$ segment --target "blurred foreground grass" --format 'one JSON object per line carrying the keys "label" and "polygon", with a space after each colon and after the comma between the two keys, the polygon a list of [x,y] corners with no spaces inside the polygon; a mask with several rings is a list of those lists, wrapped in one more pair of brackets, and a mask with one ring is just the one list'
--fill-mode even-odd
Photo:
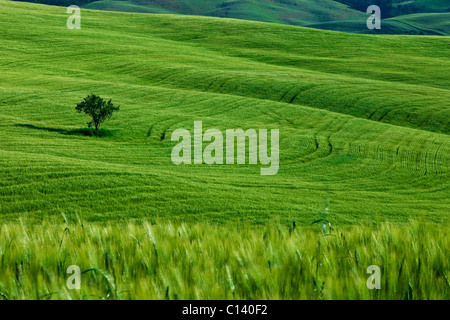
{"label": "blurred foreground grass", "polygon": [[[333,230],[325,236],[319,226],[293,228],[276,222],[262,226],[236,222],[223,225],[204,223],[181,223],[157,221],[139,223],[109,222],[104,224],[71,220],[61,223],[60,219],[50,218],[40,223],[7,223],[0,226],[0,297],[4,299],[450,299],[449,238],[445,236],[448,226],[416,221],[397,225],[387,223],[346,227]],[[368,290],[366,283],[368,278],[367,269],[371,264],[381,267],[381,290]],[[69,276],[66,271],[70,265],[79,265],[81,273],[81,290],[69,290],[65,284]]]}

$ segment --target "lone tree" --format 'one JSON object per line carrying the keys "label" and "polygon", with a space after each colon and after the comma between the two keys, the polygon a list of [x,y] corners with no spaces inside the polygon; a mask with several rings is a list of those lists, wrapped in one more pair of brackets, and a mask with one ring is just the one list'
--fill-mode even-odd
{"label": "lone tree", "polygon": [[114,112],[119,110],[120,106],[115,107],[111,101],[111,99],[108,101],[103,100],[101,97],[92,94],[85,97],[83,101],[76,106],[76,110],[80,113],[83,112],[91,117],[92,121],[88,122],[88,126],[92,127],[93,124],[95,128],[95,135],[97,135],[99,127],[105,120],[111,117]]}

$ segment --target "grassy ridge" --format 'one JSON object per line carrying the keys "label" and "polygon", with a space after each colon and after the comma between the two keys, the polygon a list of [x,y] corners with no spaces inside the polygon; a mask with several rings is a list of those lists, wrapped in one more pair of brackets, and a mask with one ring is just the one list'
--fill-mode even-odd
{"label": "grassy ridge", "polygon": [[400,16],[383,20],[381,29],[377,30],[378,29],[369,30],[366,26],[366,19],[333,21],[320,23],[310,24],[306,26],[308,27],[327,30],[332,30],[344,32],[348,32],[362,34],[393,34],[416,35],[431,35],[450,36],[450,13],[420,13]]}
{"label": "grassy ridge", "polygon": [[[354,9],[344,5],[345,1],[319,0],[287,1],[257,0],[238,0],[234,1],[212,0],[199,1],[189,0],[104,0],[100,1],[86,0],[35,0],[22,0],[24,1],[63,6],[68,6],[72,4],[79,5],[87,9],[130,12],[176,14],[198,15],[278,23],[362,34],[400,34],[423,35],[450,35],[447,24],[448,14],[440,17],[434,14],[449,12],[450,8],[446,0],[421,1],[394,1],[394,6],[388,14],[382,5],[383,16],[388,16],[392,18],[384,20],[382,30],[369,30],[366,26],[367,15],[366,8],[370,4],[362,5],[358,4],[358,9]],[[422,16],[411,24],[407,21],[410,14],[418,14]]]}
{"label": "grassy ridge", "polygon": [[[275,222],[264,227],[255,227],[241,222],[219,226],[212,224],[173,223],[105,224],[87,223],[76,217],[64,217],[65,223],[61,218],[46,220],[39,225],[23,222],[0,226],[0,299],[246,299],[419,299],[439,299],[446,300],[450,299],[449,262],[446,252],[450,245],[450,238],[441,235],[447,230],[442,226],[417,221],[402,225],[382,224],[339,229],[326,236],[310,228],[298,228],[291,231]],[[69,276],[65,271],[69,265],[78,265],[82,272],[80,290],[67,290],[66,281]],[[371,265],[378,265],[381,271],[380,290],[369,290],[366,285],[368,277],[367,268]]]}
{"label": "grassy ridge", "polygon": [[430,12],[448,12],[450,8],[450,4],[445,0],[416,0],[415,3],[426,10]]}
{"label": "grassy ridge", "polygon": [[157,13],[167,13],[212,16],[217,17],[231,18],[300,25],[309,23],[343,19],[360,18],[367,16],[364,13],[351,9],[346,6],[331,0],[276,1],[264,0],[244,0],[233,1],[211,0],[198,1],[192,0],[175,1],[143,0],[114,1],[105,0],[93,2],[83,7],[87,9],[93,9],[119,11],[150,12]]}
{"label": "grassy ridge", "polygon": [[[449,138],[448,38],[372,37],[334,33],[279,25],[198,17],[169,16],[83,11],[82,30],[68,30],[65,26],[67,15],[62,8],[2,1],[0,5],[1,36],[0,123],[0,211],[2,220],[16,220],[19,216],[39,219],[52,214],[82,214],[86,220],[126,220],[153,216],[222,222],[239,217],[258,223],[268,221],[275,215],[285,223],[294,219],[301,224],[311,223],[323,210],[325,196],[329,198],[333,223],[348,224],[373,220],[406,221],[412,216],[426,215],[434,221],[448,221]],[[280,128],[280,170],[278,176],[260,177],[259,166],[174,166],[170,158],[172,147],[171,132],[178,128],[192,129],[194,120],[202,120],[205,128]],[[89,92],[112,98],[123,108],[106,126],[116,134],[112,137],[99,139],[61,134],[57,130],[74,130],[88,120],[73,111],[75,106]]]}
{"label": "grassy ridge", "polygon": [[438,13],[436,14],[420,14],[408,15],[395,18],[391,19],[391,20],[400,22],[417,29],[431,32],[435,32],[441,35],[450,35],[450,13]]}

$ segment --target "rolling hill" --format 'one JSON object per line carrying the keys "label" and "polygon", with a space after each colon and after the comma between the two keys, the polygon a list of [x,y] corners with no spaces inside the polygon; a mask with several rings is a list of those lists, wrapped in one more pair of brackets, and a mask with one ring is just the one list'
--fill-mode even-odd
{"label": "rolling hill", "polygon": [[402,16],[394,18],[388,19],[391,21],[397,21],[403,24],[411,27],[426,33],[426,32],[449,36],[450,34],[450,13],[439,13],[433,14],[417,14]]}
{"label": "rolling hill", "polygon": [[[421,35],[449,35],[448,25],[450,8],[449,4],[444,0],[422,1],[393,1],[393,6],[390,10],[382,8],[385,16],[392,18],[383,20],[383,26],[381,30],[369,30],[366,26],[367,15],[365,11],[368,4],[356,1],[310,0],[299,1],[295,0],[284,1],[278,0],[235,0],[231,1],[215,0],[198,1],[190,0],[102,0],[98,1],[84,0],[17,0],[63,6],[78,5],[88,9],[129,12],[198,15],[277,23],[361,34],[398,34]],[[420,13],[448,13],[443,15],[429,14],[416,15]],[[413,24],[408,23],[411,14],[413,20]]]}
{"label": "rolling hill", "polygon": [[420,35],[431,35],[450,36],[450,13],[421,13],[417,14],[405,15],[382,20],[382,25],[381,29],[377,30],[376,29],[370,30],[366,27],[366,19],[354,20],[347,20],[310,24],[306,26],[308,27],[320,29],[362,34],[387,34]]}
{"label": "rolling hill", "polygon": [[446,0],[376,0],[336,0],[336,1],[347,5],[356,10],[365,12],[367,7],[371,5],[378,5],[384,13],[382,13],[382,17],[391,17],[409,14],[420,13],[437,13],[450,12],[450,3]]}
{"label": "rolling hill", "polygon": [[331,0],[313,0],[299,1],[291,0],[287,1],[257,0],[238,0],[232,1],[212,0],[199,2],[194,0],[182,1],[141,1],[137,0],[123,1],[107,1],[99,1],[88,4],[84,8],[93,9],[127,11],[133,11],[137,3],[141,4],[140,9],[146,12],[188,14],[250,20],[288,24],[295,25],[303,25],[307,23],[328,21],[333,20],[356,18],[362,18],[366,16],[364,13],[351,9],[346,6]]}
{"label": "rolling hill", "polygon": [[130,12],[198,15],[241,19],[297,25],[334,20],[364,18],[366,14],[349,8],[345,5],[331,0],[305,0],[301,1],[297,0],[280,1],[268,0],[237,0],[233,1],[213,0],[198,1],[192,0],[174,0],[170,1],[162,0],[103,0],[99,1],[83,0],[29,0],[29,2],[37,2],[47,4],[66,6],[73,4],[81,6],[87,9]]}
{"label": "rolling hill", "polygon": [[[300,224],[310,224],[324,210],[324,199],[330,198],[330,217],[334,224],[355,224],[371,221],[403,222],[413,217],[424,216],[433,221],[448,222],[450,120],[449,37],[368,36],[241,20],[175,15],[156,15],[83,10],[81,30],[68,30],[66,8],[0,0],[0,173],[0,220],[39,219],[52,215],[79,215],[88,220],[110,221],[152,218],[175,219],[218,222],[236,219],[264,222],[277,217],[284,222],[295,220]],[[256,165],[173,165],[170,155],[175,143],[169,138],[178,127],[192,130],[196,120],[203,120],[203,128],[280,129],[280,169],[278,175],[262,177]],[[90,93],[112,98],[122,109],[104,126],[114,133],[114,137],[100,138],[63,134],[86,124],[87,119],[75,111],[75,105]]]}
{"label": "rolling hill", "polygon": [[450,12],[450,3],[446,0],[417,0],[415,1],[401,1],[401,3],[405,6],[411,5],[415,5],[420,8],[421,12]]}

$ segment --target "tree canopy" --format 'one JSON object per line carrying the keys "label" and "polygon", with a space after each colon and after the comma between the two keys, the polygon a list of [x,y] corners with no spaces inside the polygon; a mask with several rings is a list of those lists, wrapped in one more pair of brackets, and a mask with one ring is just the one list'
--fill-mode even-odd
{"label": "tree canopy", "polygon": [[88,126],[92,127],[93,124],[95,128],[95,133],[98,133],[98,129],[103,122],[107,119],[111,117],[114,112],[119,110],[121,106],[114,106],[111,100],[107,101],[100,97],[92,94],[84,98],[84,100],[76,106],[76,110],[80,113],[83,112],[91,117],[92,121],[88,122]]}

